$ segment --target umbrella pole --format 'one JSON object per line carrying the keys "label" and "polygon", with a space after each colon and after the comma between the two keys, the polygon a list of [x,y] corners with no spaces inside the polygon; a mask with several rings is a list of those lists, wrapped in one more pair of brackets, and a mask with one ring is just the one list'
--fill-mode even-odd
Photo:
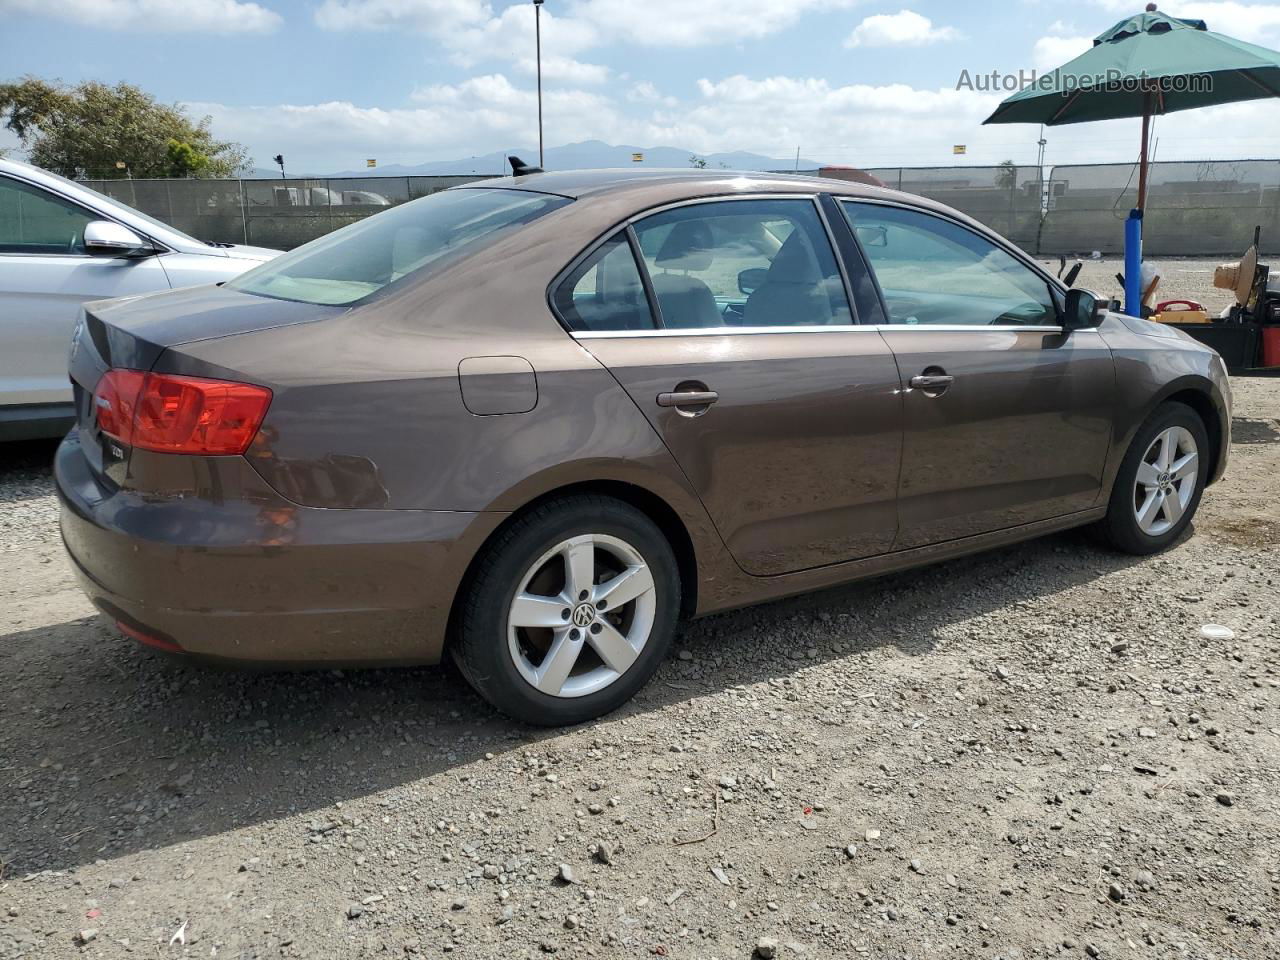
{"label": "umbrella pole", "polygon": [[1125,314],[1141,318],[1142,294],[1141,268],[1142,260],[1142,222],[1146,205],[1149,157],[1148,153],[1151,110],[1151,94],[1147,91],[1144,96],[1137,205],[1130,213],[1125,225]]}
{"label": "umbrella pole", "polygon": [[1145,211],[1147,196],[1147,188],[1149,161],[1149,136],[1151,113],[1151,94],[1145,92],[1142,122],[1142,141],[1140,155],[1140,163],[1137,208],[1141,211]]}

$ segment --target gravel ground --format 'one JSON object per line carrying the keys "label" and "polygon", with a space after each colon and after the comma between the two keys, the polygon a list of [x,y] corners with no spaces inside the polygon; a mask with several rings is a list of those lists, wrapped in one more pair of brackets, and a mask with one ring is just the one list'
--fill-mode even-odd
{"label": "gravel ground", "polygon": [[[1238,379],[1233,461],[1227,478],[1208,493],[1193,535],[1163,555],[1142,561],[1101,551],[1074,532],[940,566],[695,622],[682,630],[677,651],[633,705],[592,726],[551,732],[521,728],[494,714],[448,668],[351,673],[249,674],[185,667],[146,652],[105,628],[76,589],[56,537],[45,444],[4,449],[0,493],[0,957],[360,957],[373,956],[795,958],[1280,958],[1280,379]],[[1201,639],[1207,623],[1231,627],[1233,640]]]}

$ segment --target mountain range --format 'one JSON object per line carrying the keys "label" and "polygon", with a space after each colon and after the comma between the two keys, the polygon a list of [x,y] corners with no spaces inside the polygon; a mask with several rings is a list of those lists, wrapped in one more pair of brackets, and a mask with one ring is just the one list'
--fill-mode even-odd
{"label": "mountain range", "polygon": [[[650,147],[622,144],[616,145],[597,140],[545,148],[544,168],[554,170],[644,167],[689,168],[694,157],[705,160],[708,169],[727,169],[753,171],[797,169],[796,157],[781,159],[744,151],[702,154],[683,148],[664,146]],[[376,167],[319,174],[294,173],[286,168],[290,177],[357,177],[445,175],[503,175],[511,171],[506,157],[513,154],[529,164],[537,164],[537,146],[495,152],[463,159],[428,162],[416,165],[389,164]],[[247,175],[252,178],[272,178],[280,176],[277,169],[255,168]],[[811,159],[799,158],[798,170],[812,170],[822,165]],[[633,154],[642,154],[644,159],[638,163],[633,160]]]}

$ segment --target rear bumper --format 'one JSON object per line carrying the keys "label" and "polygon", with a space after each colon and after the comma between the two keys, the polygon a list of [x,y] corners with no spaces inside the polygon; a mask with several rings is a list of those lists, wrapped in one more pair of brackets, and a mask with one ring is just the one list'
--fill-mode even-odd
{"label": "rear bumper", "polygon": [[273,492],[241,457],[192,458],[192,488],[163,495],[103,487],[90,469],[74,433],[61,444],[54,462],[63,540],[83,589],[100,610],[126,626],[130,635],[142,634],[196,657],[235,662],[293,666],[431,663],[439,660],[453,598],[472,555],[505,514],[394,510],[342,510],[299,507]]}

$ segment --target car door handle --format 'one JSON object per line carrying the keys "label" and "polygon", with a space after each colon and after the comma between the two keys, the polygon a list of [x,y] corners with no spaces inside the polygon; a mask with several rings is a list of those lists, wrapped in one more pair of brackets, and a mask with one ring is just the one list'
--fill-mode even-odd
{"label": "car door handle", "polygon": [[696,391],[684,391],[660,393],[657,397],[657,405],[664,407],[690,407],[705,406],[715,403],[719,398],[718,393],[710,390]]}
{"label": "car door handle", "polygon": [[918,375],[911,378],[910,383],[911,387],[926,390],[941,390],[951,385],[954,380],[954,376],[939,374]]}

